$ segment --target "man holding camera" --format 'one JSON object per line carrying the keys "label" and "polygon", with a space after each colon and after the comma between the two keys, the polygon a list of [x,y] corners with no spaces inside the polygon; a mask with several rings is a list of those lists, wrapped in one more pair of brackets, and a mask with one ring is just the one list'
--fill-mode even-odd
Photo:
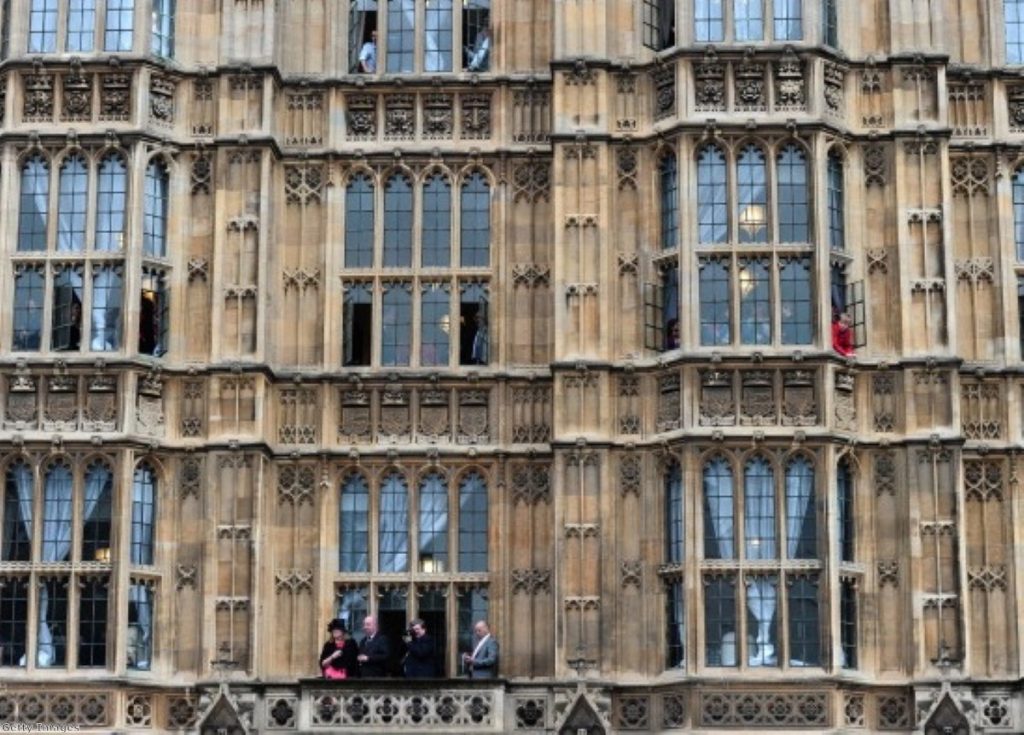
{"label": "man holding camera", "polygon": [[422,619],[417,618],[412,620],[407,631],[407,635],[403,638],[407,647],[407,653],[404,662],[404,669],[405,677],[409,679],[426,678],[433,678],[437,676],[435,643],[432,637],[426,631],[425,624]]}

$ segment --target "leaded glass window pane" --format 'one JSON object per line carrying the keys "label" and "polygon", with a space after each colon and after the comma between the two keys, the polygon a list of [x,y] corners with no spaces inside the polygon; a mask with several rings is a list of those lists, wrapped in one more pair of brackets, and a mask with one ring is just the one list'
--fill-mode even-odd
{"label": "leaded glass window pane", "polygon": [[66,158],[61,165],[59,180],[57,250],[64,252],[80,252],[85,249],[86,221],[88,202],[88,173],[85,161],[80,155],[73,155]]}
{"label": "leaded glass window pane", "polygon": [[361,475],[353,474],[346,479],[341,489],[340,501],[339,532],[339,570],[343,572],[369,572],[368,560],[369,538],[369,491],[365,478]]}
{"label": "leaded glass window pane", "polygon": [[415,0],[387,0],[387,29],[386,50],[387,56],[386,67],[387,73],[408,73],[414,71],[415,17]]}
{"label": "leaded glass window pane", "polygon": [[43,562],[68,562],[71,558],[72,517],[72,478],[70,466],[56,465],[49,469],[45,478],[41,553]]}
{"label": "leaded glass window pane", "polygon": [[410,179],[403,175],[397,174],[390,177],[385,185],[384,204],[384,237],[383,266],[388,267],[410,267],[412,263],[413,192]]}
{"label": "leaded glass window pane", "polygon": [[699,241],[703,244],[723,243],[728,241],[728,212],[726,159],[721,149],[716,146],[706,146],[700,152],[698,159],[698,201]]}
{"label": "leaded glass window pane", "polygon": [[18,238],[17,248],[19,252],[45,250],[47,245],[47,230],[49,183],[49,164],[41,155],[34,155],[25,162],[22,168],[19,207]]}
{"label": "leaded glass window pane", "polygon": [[822,9],[823,35],[823,42],[827,45],[834,47],[838,47],[838,30],[837,7],[837,0],[823,0]]}
{"label": "leaded glass window pane", "polygon": [[740,335],[742,344],[770,345],[772,339],[771,287],[769,266],[767,258],[740,258],[739,264],[740,310]]}
{"label": "leaded glass window pane", "polygon": [[750,667],[778,666],[778,625],[777,621],[778,601],[778,578],[773,575],[758,575],[746,575],[747,632],[748,630],[747,662]]}
{"label": "leaded glass window pane", "polygon": [[81,581],[79,594],[78,667],[105,667],[107,662],[107,641],[108,597],[109,579],[105,577],[86,577]]}
{"label": "leaded glass window pane", "polygon": [[41,578],[38,586],[37,609],[37,629],[36,633],[37,651],[36,665],[41,668],[64,666],[66,662],[68,631],[68,577],[49,576]]}
{"label": "leaded glass window pane", "polygon": [[133,41],[134,0],[107,0],[104,42],[104,51],[132,51]]}
{"label": "leaded glass window pane", "polygon": [[782,344],[811,344],[813,337],[813,313],[814,307],[811,297],[811,265],[809,256],[797,258],[783,258],[780,262],[780,299]]}
{"label": "leaded glass window pane", "polygon": [[802,28],[802,0],[773,0],[774,14],[774,40],[779,41],[790,41],[801,40],[803,35]]}
{"label": "leaded glass window pane", "polygon": [[665,478],[666,559],[667,563],[679,563],[683,561],[684,555],[684,515],[682,477],[681,469],[678,464],[673,464]]}
{"label": "leaded glass window pane", "polygon": [[699,288],[701,345],[728,345],[731,341],[731,305],[730,282],[730,264],[728,259],[700,259],[699,264]]}
{"label": "leaded glass window pane", "polygon": [[736,613],[736,579],[731,575],[724,574],[704,577],[705,661],[708,667],[735,667],[738,659]]}
{"label": "leaded glass window pane", "polygon": [[474,471],[463,478],[459,486],[459,572],[487,572],[489,567],[488,539],[489,509],[487,486],[482,476]]}
{"label": "leaded glass window pane", "polygon": [[156,478],[152,468],[143,464],[136,468],[134,475],[132,493],[130,560],[132,564],[143,565],[152,565],[154,561],[154,539],[156,508]]}
{"label": "leaded glass window pane", "polygon": [[674,154],[669,154],[662,158],[659,165],[660,194],[661,204],[660,210],[661,222],[661,244],[663,249],[675,248],[678,244],[679,227],[678,218],[678,176],[677,161]]}
{"label": "leaded glass window pane", "polygon": [[101,162],[98,174],[96,216],[95,248],[100,251],[117,251],[123,249],[124,241],[127,188],[126,166],[123,158],[117,155],[109,155]]}
{"label": "leaded glass window pane", "polygon": [[67,15],[67,27],[66,50],[70,52],[92,52],[94,44],[95,22],[95,0],[69,0]]}
{"label": "leaded glass window pane", "polygon": [[704,557],[708,559],[735,559],[734,542],[734,498],[732,469],[724,458],[718,457],[705,464],[703,471],[704,552]]}
{"label": "leaded glass window pane", "polygon": [[423,267],[449,267],[451,260],[451,188],[446,178],[440,174],[435,174],[429,178],[423,188],[423,217],[421,241],[421,259]]}
{"label": "leaded glass window pane", "polygon": [[411,312],[412,300],[410,290],[412,284],[401,282],[399,283],[385,283],[383,290],[381,348],[381,364],[386,366],[399,365],[408,365],[410,361],[412,332],[412,317]]}
{"label": "leaded glass window pane", "polygon": [[846,562],[852,562],[855,558],[855,529],[853,479],[849,464],[845,461],[841,461],[837,467],[837,496],[838,528],[840,559]]}
{"label": "leaded glass window pane", "polygon": [[438,366],[447,365],[449,361],[451,326],[450,288],[447,283],[423,283],[422,287],[421,306],[421,344],[420,363],[424,366]]}
{"label": "leaded glass window pane", "polygon": [[85,477],[81,558],[85,562],[102,560],[109,557],[111,545],[112,502],[113,490],[113,476],[109,468],[99,463],[94,463],[87,469]]}
{"label": "leaded glass window pane", "polygon": [[787,559],[814,559],[817,554],[817,521],[815,509],[814,472],[810,463],[805,458],[799,457],[787,464],[785,489],[786,513]]}
{"label": "leaded glass window pane", "polygon": [[419,542],[418,547],[420,572],[439,573],[448,571],[448,523],[449,519],[448,504],[448,488],[444,478],[437,474],[430,474],[421,482],[419,494]]}
{"label": "leaded glass window pane", "polygon": [[[17,561],[31,561],[31,541],[33,526],[34,481],[32,468],[23,462],[16,462],[8,468],[5,481],[4,517],[1,559],[6,562]],[[0,587],[0,595],[4,591]]]}
{"label": "leaded glass window pane", "polygon": [[789,665],[796,667],[821,666],[821,636],[819,615],[818,580],[816,575],[790,575],[788,582],[789,650]]}
{"label": "leaded glass window pane", "polygon": [[143,250],[146,255],[163,258],[167,256],[167,223],[169,196],[169,176],[165,166],[160,161],[153,161],[147,166],[145,181],[145,200],[143,226]]}
{"label": "leaded glass window pane", "polygon": [[431,0],[425,7],[424,70],[428,72],[444,72],[451,71],[453,67],[453,11],[452,0]]}
{"label": "leaded glass window pane", "polygon": [[805,243],[809,241],[809,189],[806,157],[802,149],[791,145],[783,149],[778,158],[778,214],[780,243]]}
{"label": "leaded glass window pane", "polygon": [[834,154],[829,156],[827,176],[828,187],[829,241],[831,249],[843,250],[845,246],[845,205],[843,160]]}
{"label": "leaded glass window pane", "polygon": [[154,591],[151,585],[139,583],[134,583],[129,586],[128,644],[127,657],[128,668],[135,670],[149,670],[151,666],[154,623]]}
{"label": "leaded glass window pane", "polygon": [[94,351],[117,351],[120,347],[122,313],[121,309],[122,293],[122,277],[117,268],[110,266],[103,266],[94,271],[92,290],[90,349]]}
{"label": "leaded glass window pane", "polygon": [[667,668],[683,667],[685,661],[685,594],[683,582],[675,581],[667,586],[666,593],[667,650]]}
{"label": "leaded glass window pane", "polygon": [[460,225],[461,255],[460,262],[463,267],[486,267],[489,263],[490,229],[490,185],[483,173],[475,172],[466,179],[462,186],[460,204]]}
{"label": "leaded glass window pane", "polygon": [[366,174],[356,174],[348,184],[346,192],[345,253],[345,268],[364,268],[373,266],[374,232],[374,187],[371,179]]}
{"label": "leaded glass window pane", "polygon": [[841,638],[842,668],[853,669],[858,668],[858,622],[856,584],[851,580],[843,580],[841,584],[840,616]]}
{"label": "leaded glass window pane", "polygon": [[733,8],[734,12],[735,36],[735,41],[762,41],[764,32],[763,0],[734,0]]}
{"label": "leaded glass window pane", "polygon": [[724,27],[723,4],[722,0],[694,0],[695,5],[694,14],[694,37],[696,42],[717,42],[724,40]]}
{"label": "leaded glass window pane", "polygon": [[10,667],[25,666],[26,656],[28,621],[28,595],[29,581],[28,577],[9,577],[0,588],[0,637],[5,643],[0,649],[0,666]]}
{"label": "leaded glass window pane", "polygon": [[1008,64],[1024,64],[1024,0],[1004,0],[1004,27],[1006,39],[1006,55]]}
{"label": "leaded glass window pane", "polygon": [[15,273],[14,300],[13,349],[23,351],[38,351],[41,347],[45,284],[41,269],[30,267]]}
{"label": "leaded glass window pane", "polygon": [[745,558],[752,560],[764,560],[777,558],[775,480],[773,471],[766,459],[756,458],[746,462],[744,477],[744,517],[745,537],[744,542]]}
{"label": "leaded glass window pane", "polygon": [[393,473],[386,477],[380,491],[379,532],[379,556],[378,571],[383,573],[400,572],[407,572],[409,564],[409,510],[407,484],[400,474]]}
{"label": "leaded glass window pane", "polygon": [[[29,19],[29,37],[28,52],[33,53],[47,53],[56,51],[58,0],[31,0]],[[10,23],[9,16],[6,20]]]}
{"label": "leaded glass window pane", "polygon": [[768,237],[767,216],[767,198],[765,157],[763,151],[755,146],[748,146],[741,153],[737,163],[737,210],[736,214],[739,232],[739,242],[744,243],[752,243],[767,242]]}
{"label": "leaded glass window pane", "polygon": [[153,0],[152,23],[152,49],[154,54],[166,58],[174,58],[174,33],[176,5],[176,0]]}

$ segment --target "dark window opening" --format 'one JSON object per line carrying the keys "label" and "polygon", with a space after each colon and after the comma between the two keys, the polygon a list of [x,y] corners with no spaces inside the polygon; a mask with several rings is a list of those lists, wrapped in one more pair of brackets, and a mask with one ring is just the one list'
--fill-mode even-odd
{"label": "dark window opening", "polygon": [[140,306],[139,349],[140,354],[160,356],[166,353],[169,322],[169,306],[164,277],[159,274],[144,272]]}
{"label": "dark window opening", "polygon": [[128,667],[137,670],[147,670],[151,668],[154,608],[153,603],[154,591],[151,586],[139,583],[132,583],[129,588],[127,659]]}
{"label": "dark window opening", "polygon": [[378,23],[377,4],[376,0],[352,0],[350,5],[349,26],[349,72],[354,73],[377,73],[377,33]]}
{"label": "dark window opening", "polygon": [[674,8],[675,0],[643,0],[642,13],[642,39],[645,47],[658,51],[675,46],[675,21]]}
{"label": "dark window opening", "polygon": [[662,279],[664,334],[662,345],[664,350],[671,350],[680,348],[680,315],[678,267],[673,265],[663,270]]}
{"label": "dark window opening", "polygon": [[822,18],[823,22],[823,42],[827,45],[834,47],[838,47],[838,33],[837,4],[836,0],[823,0]]}
{"label": "dark window opening", "polygon": [[490,0],[464,0],[462,15],[463,41],[465,64],[466,69],[470,71],[485,72],[489,70],[492,47],[492,41],[490,29]]}
{"label": "dark window opening", "polygon": [[402,663],[406,650],[402,639],[407,630],[407,589],[388,589],[380,596],[378,620],[379,630],[387,639],[390,649],[390,659],[387,665],[388,672],[395,675],[402,675]]}
{"label": "dark window opening", "polygon": [[417,608],[418,616],[423,620],[426,628],[427,634],[433,638],[435,654],[435,675],[443,675],[446,671],[447,629],[446,600],[446,592],[435,589],[419,591]]}
{"label": "dark window opening", "polygon": [[858,642],[856,584],[850,580],[843,580],[841,584],[841,598],[840,603],[842,668],[855,669],[858,665]]}
{"label": "dark window opening", "polygon": [[705,664],[710,667],[733,667],[737,665],[737,631],[735,578],[730,575],[704,577],[705,621]]}
{"label": "dark window opening", "polygon": [[460,298],[459,322],[460,328],[460,365],[484,365],[489,363],[489,333],[487,304],[483,287],[476,285],[463,286]]}
{"label": "dark window opening", "polygon": [[854,562],[855,548],[855,529],[853,483],[852,474],[848,462],[844,460],[840,462],[837,468],[837,496],[839,521],[838,525],[840,553],[840,559],[845,562]]}
{"label": "dark window opening", "polygon": [[371,287],[367,284],[356,284],[346,288],[343,312],[343,320],[344,366],[363,366],[370,365],[371,359],[373,311]]}
{"label": "dark window opening", "polygon": [[664,297],[662,284],[646,282],[644,286],[644,338],[645,348],[658,351],[662,349],[664,341],[663,317],[664,305]]}
{"label": "dark window opening", "polygon": [[80,595],[79,614],[78,666],[83,667],[102,667],[106,666],[108,603],[108,582],[106,578],[92,577],[83,581]]}
{"label": "dark window opening", "polygon": [[667,652],[667,668],[674,668],[682,667],[685,662],[685,617],[685,599],[683,586],[681,582],[676,581],[669,585],[666,592]]}
{"label": "dark window opening", "polygon": [[0,587],[0,642],[0,666],[25,666],[28,620],[28,578],[13,577],[6,579]]}
{"label": "dark window opening", "polygon": [[778,614],[778,578],[773,575],[758,575],[748,575],[745,580],[746,588],[747,664],[752,667],[773,667],[779,665]]}
{"label": "dark window opening", "polygon": [[6,561],[29,561],[31,557],[31,541],[34,488],[33,470],[26,464],[20,462],[11,466],[7,471],[4,506],[4,517],[1,560]]}
{"label": "dark window opening", "polygon": [[82,301],[83,280],[80,272],[70,267],[62,269],[55,278],[53,297],[53,323],[52,348],[56,351],[76,351],[80,349],[81,335]]}
{"label": "dark window opening", "polygon": [[112,508],[112,474],[106,466],[96,463],[87,470],[85,481],[85,498],[83,515],[82,546],[81,557],[83,562],[110,560]]}
{"label": "dark window opening", "polygon": [[789,634],[789,665],[795,667],[819,666],[821,662],[821,635],[819,618],[818,581],[817,576],[791,576],[788,580]]}

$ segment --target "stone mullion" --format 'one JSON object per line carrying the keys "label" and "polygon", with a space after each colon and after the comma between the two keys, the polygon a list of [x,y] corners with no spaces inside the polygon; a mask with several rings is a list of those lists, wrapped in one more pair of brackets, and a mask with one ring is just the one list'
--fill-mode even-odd
{"label": "stone mullion", "polygon": [[[250,359],[264,363],[268,354],[268,338],[274,332],[267,318],[267,297],[270,293],[270,236],[269,225],[272,220],[272,201],[266,193],[272,191],[273,171],[273,163],[267,151],[259,149],[260,172],[257,184],[257,194],[259,202],[258,219],[258,229],[256,233],[257,249],[255,256],[257,264],[257,283],[254,332],[256,345]],[[265,98],[263,107],[266,127],[267,108],[271,106]],[[270,92],[269,85],[262,85],[268,96]],[[243,311],[240,304],[240,319]],[[240,257],[244,257],[244,246]],[[296,337],[297,343],[301,337]]]}
{"label": "stone mullion", "polygon": [[[1019,333],[1020,311],[1018,300],[1014,296],[1017,291],[1017,259],[1014,226],[1014,209],[1012,197],[1013,183],[1013,166],[1017,163],[1016,156],[997,153],[995,157],[994,203],[996,228],[995,235],[997,239],[995,264],[997,281],[1003,287],[998,291],[1002,301],[1003,322],[1006,326],[1005,335],[1004,364],[1011,364],[1024,358],[1021,349],[1021,337]],[[1012,404],[1009,416],[1008,436],[1020,436],[1019,418]],[[1009,401],[1015,404],[1015,392],[1010,391]],[[1001,154],[1007,157],[1000,161]]]}
{"label": "stone mullion", "polygon": [[[942,352],[949,355],[959,354],[957,296],[957,285],[954,262],[954,210],[952,189],[950,185],[951,171],[948,141],[942,141],[938,146],[939,180],[942,216],[941,227],[941,259],[945,280],[945,296],[943,300],[945,311],[943,319],[946,327],[946,345]],[[937,77],[936,86],[938,97],[940,119],[944,119],[945,108],[948,102],[946,91],[944,68],[939,68]],[[953,401],[953,414],[954,426],[959,426],[959,402]],[[972,197],[968,194],[968,206],[973,206],[971,201]],[[975,244],[971,243],[972,252]],[[971,312],[977,314],[976,309]]]}
{"label": "stone mullion", "polygon": [[[17,224],[18,218],[18,202],[16,181],[18,173],[17,168],[17,153],[13,145],[5,145],[0,152],[0,201],[4,213],[3,222],[4,226],[0,229],[0,253],[7,255],[16,251]],[[13,311],[14,271],[11,257],[1,257],[0,262],[0,293],[11,294],[0,299],[0,344],[8,344],[9,335],[13,335]],[[5,115],[4,119],[11,119]]]}

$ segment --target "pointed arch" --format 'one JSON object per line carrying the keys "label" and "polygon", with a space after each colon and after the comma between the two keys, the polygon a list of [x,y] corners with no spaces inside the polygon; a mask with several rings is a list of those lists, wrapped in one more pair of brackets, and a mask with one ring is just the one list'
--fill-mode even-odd
{"label": "pointed arch", "polygon": [[451,262],[452,208],[452,194],[451,177],[444,169],[436,168],[422,179],[421,208],[422,213],[421,226],[421,266],[426,267],[449,267]]}
{"label": "pointed arch", "polygon": [[458,514],[458,572],[486,572],[489,568],[489,496],[486,475],[474,469],[460,473],[458,484],[459,509]]}
{"label": "pointed arch", "polygon": [[697,170],[698,216],[699,244],[715,244],[728,242],[729,236],[728,199],[728,167],[725,149],[714,142],[708,142],[698,148],[696,154]]}
{"label": "pointed arch", "polygon": [[100,158],[97,174],[96,207],[94,246],[96,250],[107,252],[123,250],[126,231],[127,185],[127,159],[119,150],[111,150]]}
{"label": "pointed arch", "polygon": [[384,573],[409,572],[409,502],[408,483],[405,476],[397,470],[392,470],[382,477],[379,490],[378,571]]}
{"label": "pointed arch", "polygon": [[343,475],[339,491],[339,572],[369,572],[369,566],[370,491],[366,476],[358,470],[351,470]]}
{"label": "pointed arch", "polygon": [[17,250],[20,252],[43,251],[47,248],[50,178],[50,162],[43,152],[35,151],[25,156],[20,165],[20,184]]}
{"label": "pointed arch", "polygon": [[704,557],[710,559],[735,559],[734,519],[735,515],[734,476],[732,464],[724,454],[716,453],[705,459],[702,466],[704,530]]}
{"label": "pointed arch", "polygon": [[133,475],[131,506],[131,530],[130,563],[134,565],[152,565],[154,561],[156,520],[157,516],[158,476],[149,460],[145,459],[137,463]]}

